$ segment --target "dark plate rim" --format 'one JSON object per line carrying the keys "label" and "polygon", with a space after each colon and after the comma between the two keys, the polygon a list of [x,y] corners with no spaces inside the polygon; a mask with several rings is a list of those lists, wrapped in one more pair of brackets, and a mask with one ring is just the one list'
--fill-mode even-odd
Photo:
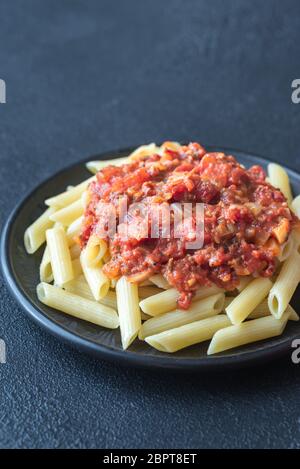
{"label": "dark plate rim", "polygon": [[[151,356],[129,351],[116,350],[88,340],[67,330],[50,319],[25,296],[14,276],[9,257],[9,246],[12,226],[18,215],[28,200],[39,188],[64,171],[71,170],[77,166],[93,160],[110,156],[133,151],[137,146],[103,152],[76,162],[61,169],[41,182],[31,190],[27,192],[20,202],[13,209],[3,227],[0,243],[0,251],[1,265],[4,278],[13,296],[22,307],[28,316],[38,325],[62,341],[85,352],[109,361],[138,367],[156,369],[165,369],[185,371],[195,371],[218,370],[253,365],[261,360],[266,362],[288,353],[290,349],[290,341],[284,340],[267,348],[265,346],[257,350],[249,351],[228,357],[224,356],[205,357],[197,359],[179,358],[173,355],[161,356]],[[254,157],[263,164],[272,160],[251,152],[215,145],[207,145],[208,151],[222,151],[232,154],[238,153]],[[287,166],[283,165],[289,174],[297,178],[300,176],[297,172]]]}

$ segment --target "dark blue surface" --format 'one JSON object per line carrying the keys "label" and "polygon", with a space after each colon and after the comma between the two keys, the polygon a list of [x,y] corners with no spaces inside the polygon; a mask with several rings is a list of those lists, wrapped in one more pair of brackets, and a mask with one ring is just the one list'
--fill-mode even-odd
{"label": "dark blue surface", "polygon": [[[183,1],[172,0],[160,1],[40,1],[2,0],[0,4],[0,76],[7,84],[7,104],[0,106],[0,216],[3,223],[16,202],[33,186],[64,166],[100,151],[163,139],[197,140],[239,148],[281,161],[300,172],[300,106],[291,103],[291,81],[300,77],[300,5],[298,1]],[[300,365],[295,365],[287,358],[259,369],[250,369],[223,375],[186,375],[162,374],[128,369],[89,358],[63,345],[30,322],[12,298],[1,278],[0,285],[0,335],[7,343],[7,365],[0,365],[0,447],[300,447]]]}

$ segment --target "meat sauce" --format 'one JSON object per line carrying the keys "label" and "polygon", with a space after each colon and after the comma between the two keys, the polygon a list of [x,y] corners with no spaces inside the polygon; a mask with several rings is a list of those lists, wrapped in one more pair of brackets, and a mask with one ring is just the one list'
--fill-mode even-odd
{"label": "meat sauce", "polygon": [[[107,227],[109,214],[100,208],[104,202],[115,208],[118,231],[106,236],[112,259],[102,267],[108,278],[115,279],[123,275],[131,281],[141,282],[155,273],[161,273],[171,285],[180,292],[178,303],[179,307],[187,309],[198,286],[215,284],[226,290],[233,290],[238,286],[240,277],[248,275],[268,277],[272,276],[276,268],[278,255],[291,230],[299,221],[290,210],[282,193],[266,182],[264,170],[256,165],[247,169],[240,165],[233,156],[218,152],[207,153],[200,144],[194,143],[174,149],[166,143],[157,154],[139,158],[121,166],[107,166],[97,173],[96,181],[89,185],[90,201],[85,211],[80,243],[83,248],[92,233],[103,233],[103,227]],[[180,234],[175,236],[174,218],[171,214],[170,232],[166,236],[152,237],[149,229],[152,219],[152,209],[155,205],[168,206],[190,202],[193,208],[198,202],[204,204],[204,245],[198,249],[187,249],[187,242],[195,238],[193,222],[187,227],[182,223]],[[128,208],[141,204],[147,208],[147,223],[141,209],[134,210],[121,221],[119,203],[120,197],[126,197]],[[127,236],[123,236],[123,227],[128,228]],[[196,218],[192,210],[192,222]]]}

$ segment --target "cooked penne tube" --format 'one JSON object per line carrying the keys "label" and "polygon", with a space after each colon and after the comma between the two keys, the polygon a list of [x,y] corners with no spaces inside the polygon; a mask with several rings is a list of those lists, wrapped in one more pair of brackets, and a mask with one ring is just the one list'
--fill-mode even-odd
{"label": "cooked penne tube", "polygon": [[281,190],[282,194],[283,193],[287,200],[289,205],[291,204],[292,200],[292,193],[291,189],[288,175],[286,171],[278,164],[274,163],[269,163],[268,168],[269,182],[275,187]]}
{"label": "cooked penne tube", "polygon": [[70,292],[91,300],[95,301],[94,297],[90,288],[84,276],[85,275],[79,275],[78,277],[64,284],[64,289],[65,289]]}
{"label": "cooked penne tube", "polygon": [[234,324],[238,324],[245,320],[247,317],[262,301],[266,297],[272,286],[272,282],[267,278],[256,278],[249,283],[233,300],[226,308],[226,312],[233,325]]}
{"label": "cooked penne tube", "polygon": [[[258,319],[258,318],[267,316],[271,315],[268,304],[268,300],[266,298],[261,304],[256,307],[254,311],[249,315],[247,319]],[[288,305],[286,310],[284,311],[290,313],[289,320],[295,321],[299,321],[299,317],[295,310],[293,309],[291,305]]]}
{"label": "cooked penne tube", "polygon": [[167,149],[175,151],[180,151],[181,146],[178,142],[174,141],[164,141],[160,148],[158,146],[158,151],[160,155],[162,149]]}
{"label": "cooked penne tube", "polygon": [[88,190],[86,190],[82,193],[81,197],[81,201],[84,211],[87,208],[90,202],[91,198],[90,194]]}
{"label": "cooked penne tube", "polygon": [[68,249],[70,250],[71,260],[76,259],[80,256],[81,252],[80,246],[78,244],[74,244]]}
{"label": "cooked penne tube", "polygon": [[41,282],[51,283],[53,280],[53,275],[51,263],[50,254],[48,246],[46,246],[42,259],[40,266],[40,278]]}
{"label": "cooked penne tube", "polygon": [[151,276],[149,280],[155,285],[159,288],[164,289],[170,289],[171,287],[170,285],[164,277],[160,274],[156,274],[156,275]]}
{"label": "cooked penne tube", "polygon": [[241,324],[233,325],[217,331],[213,337],[209,346],[207,354],[209,355],[250,343],[262,340],[282,334],[288,320],[290,313],[288,310],[282,317],[281,319],[277,319],[272,316],[268,316],[248,321]]}
{"label": "cooked penne tube", "polygon": [[138,286],[138,292],[140,300],[143,299],[144,299],[162,292],[162,290],[154,286],[146,286],[144,287]]}
{"label": "cooked penne tube", "polygon": [[116,293],[110,290],[109,290],[105,296],[99,300],[100,303],[108,306],[114,309],[117,309],[117,304]]}
{"label": "cooked penne tube", "polygon": [[138,289],[137,285],[129,282],[123,276],[116,282],[116,289],[118,312],[119,316],[121,337],[123,349],[127,349],[136,337],[141,326],[141,312],[139,306]]}
{"label": "cooked penne tube", "polygon": [[[51,263],[50,254],[48,246],[46,245],[41,262],[39,271],[40,275],[40,281],[42,282],[51,283],[53,280],[53,275]],[[61,226],[61,225],[57,223],[53,226],[57,227]]]}
{"label": "cooked penne tube", "polygon": [[54,228],[47,230],[46,233],[47,244],[49,251],[53,275],[55,284],[59,286],[63,286],[67,282],[73,279],[74,275],[71,257],[65,232],[62,227],[54,227]]}
{"label": "cooked penne tube", "polygon": [[80,259],[83,272],[86,280],[93,294],[95,300],[99,300],[104,297],[105,297],[109,289],[110,284],[109,280],[103,272],[101,266],[92,267],[88,266],[86,255],[86,250],[84,249],[81,253]]}
{"label": "cooked penne tube", "polygon": [[[65,289],[70,292],[91,300],[95,301],[94,297],[90,288],[88,284],[85,279],[84,275],[80,275],[79,277],[75,278],[69,282],[64,285]],[[110,307],[116,310],[117,308],[116,293],[112,291],[108,291],[106,295],[98,301],[100,303]]]}
{"label": "cooked penne tube", "polygon": [[[174,288],[172,288],[147,298],[141,301],[140,304],[142,311],[151,316],[156,316],[163,313],[176,309],[177,305],[177,300],[179,296],[179,292]],[[195,296],[193,297],[193,301],[201,299],[222,291],[221,289],[213,285],[209,287],[200,287],[196,292]]]}
{"label": "cooked penne tube", "polygon": [[143,312],[152,316],[156,316],[163,313],[170,311],[176,308],[177,300],[179,295],[177,290],[173,288],[174,289],[169,289],[155,295],[149,297],[140,301],[140,307]]}
{"label": "cooked penne tube", "polygon": [[28,254],[32,254],[37,251],[40,246],[45,242],[46,238],[46,230],[51,228],[55,224],[50,218],[51,215],[55,213],[55,207],[50,207],[33,223],[27,228],[24,234],[24,243],[26,250]]}
{"label": "cooked penne tube", "polygon": [[73,203],[79,199],[90,183],[91,182],[96,178],[93,176],[79,184],[75,186],[71,189],[64,192],[53,197],[49,198],[45,201],[46,205],[51,206],[55,206],[61,208],[65,207]]}
{"label": "cooked penne tube", "polygon": [[160,148],[155,145],[157,144],[153,143],[149,143],[151,144],[142,145],[132,152],[128,157],[129,160],[134,161],[138,159],[142,159],[155,153],[159,153],[160,152]]}
{"label": "cooked penne tube", "polygon": [[72,265],[74,277],[73,277],[74,279],[80,276],[83,272],[81,263],[80,258],[75,258],[77,259],[72,260]]}
{"label": "cooked penne tube", "polygon": [[[251,312],[247,318],[247,320],[254,319],[258,319],[258,318],[267,316],[271,314],[268,303],[268,299],[265,299]],[[288,305],[287,309],[285,310],[290,312],[290,315],[289,320],[296,321],[300,320],[299,319],[298,315],[291,305]],[[233,298],[227,297],[225,299],[225,304],[224,302],[225,309],[232,302]]]}
{"label": "cooked penne tube", "polygon": [[115,329],[119,326],[119,321],[118,316],[115,310],[99,303],[79,296],[64,290],[58,287],[50,285],[46,283],[40,283],[37,287],[37,291],[38,299],[44,304],[55,309],[63,312],[67,314],[103,327]]}
{"label": "cooked penne tube", "polygon": [[89,239],[85,249],[86,251],[86,259],[88,266],[96,266],[103,258],[107,250],[107,244],[105,240],[100,238],[96,235],[92,234]]}
{"label": "cooked penne tube", "polygon": [[282,316],[288,305],[300,281],[300,256],[296,248],[294,248],[289,258],[284,262],[282,266],[279,274],[269,294],[268,301],[269,307],[271,312],[276,318],[280,318]]}
{"label": "cooked penne tube", "polygon": [[215,316],[204,319],[169,330],[162,332],[158,334],[146,337],[145,341],[150,345],[160,351],[169,353],[173,353],[179,350],[204,341],[208,340],[220,329],[222,329],[230,325],[230,321],[225,314],[220,314]]}
{"label": "cooked penne tube", "polygon": [[69,245],[71,246],[74,242],[74,238],[78,237],[81,231],[82,224],[83,220],[83,216],[80,216],[80,217],[74,220],[68,227],[66,232]]}
{"label": "cooked penne tube", "polygon": [[78,200],[67,206],[53,213],[50,217],[51,220],[61,223],[64,226],[68,226],[72,224],[78,217],[82,216],[83,212],[83,207],[81,199],[78,199]]}
{"label": "cooked penne tube", "polygon": [[157,334],[166,330],[172,329],[212,316],[219,314],[223,310],[225,294],[223,293],[219,293],[203,299],[193,302],[188,311],[179,309],[153,317],[144,322],[139,332],[139,339],[143,340],[148,336]]}
{"label": "cooked penne tube", "polygon": [[86,163],[86,167],[91,173],[95,174],[100,170],[105,167],[110,165],[117,166],[128,162],[128,155],[124,157],[111,159],[109,160],[102,160],[90,161]]}
{"label": "cooked penne tube", "polygon": [[294,198],[291,204],[291,207],[294,213],[300,218],[300,195],[298,195],[298,196]]}

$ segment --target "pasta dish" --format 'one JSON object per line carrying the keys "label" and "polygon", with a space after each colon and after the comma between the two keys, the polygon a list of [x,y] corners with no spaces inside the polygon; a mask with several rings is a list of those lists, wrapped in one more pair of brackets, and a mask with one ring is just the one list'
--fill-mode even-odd
{"label": "pasta dish", "polygon": [[279,164],[269,163],[267,176],[262,167],[256,165],[247,169],[232,156],[219,152],[208,152],[198,143],[183,145],[173,142],[165,142],[159,147],[154,144],[141,146],[127,157],[104,161],[90,161],[86,166],[94,175],[77,186],[69,187],[62,193],[46,200],[47,210],[27,228],[23,238],[28,254],[33,254],[46,242],[40,268],[41,283],[37,286],[37,295],[41,302],[62,312],[107,328],[120,328],[123,349],[127,349],[135,339],[144,340],[159,351],[171,353],[192,345],[209,340],[208,354],[214,354],[235,347],[281,334],[288,320],[298,320],[298,315],[289,304],[300,280],[300,196],[293,199],[288,174]]}

